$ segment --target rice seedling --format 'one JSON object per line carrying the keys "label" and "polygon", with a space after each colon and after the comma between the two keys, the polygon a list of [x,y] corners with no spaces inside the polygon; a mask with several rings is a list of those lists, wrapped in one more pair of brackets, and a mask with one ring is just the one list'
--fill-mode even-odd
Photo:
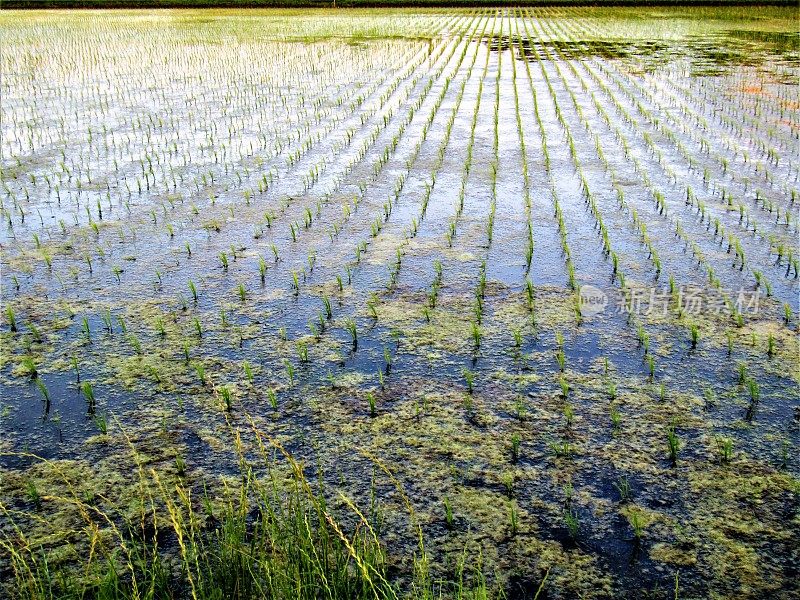
{"label": "rice seedling", "polygon": [[569,535],[571,539],[576,540],[578,536],[579,532],[580,524],[578,516],[575,511],[570,509],[564,512],[564,522],[567,529]]}
{"label": "rice seedling", "polygon": [[563,351],[564,350],[558,350],[556,353],[556,359],[559,366],[559,370],[564,373],[566,359],[565,355]]}
{"label": "rice seedling", "polygon": [[290,386],[294,386],[295,373],[295,369],[291,362],[285,359],[284,358],[283,362],[287,378]]}
{"label": "rice seedling", "polygon": [[567,440],[563,440],[559,442],[549,442],[548,445],[550,451],[554,456],[564,458],[570,458],[573,454],[573,447],[571,443]]}
{"label": "rice seedling", "polygon": [[716,439],[716,443],[720,460],[724,464],[729,464],[733,456],[733,439],[726,437],[720,437]]}
{"label": "rice seedling", "polygon": [[616,407],[612,406],[610,413],[610,416],[612,424],[612,429],[615,433],[619,431],[621,426],[622,418],[621,414]]}
{"label": "rice seedling", "polygon": [[570,477],[562,487],[562,492],[564,496],[564,503],[565,507],[570,507],[572,504],[574,496],[574,486]]}
{"label": "rice seedling", "polygon": [[36,384],[38,389],[42,397],[45,407],[45,414],[49,413],[51,403],[51,399],[49,391],[43,380],[40,378],[36,378]]}
{"label": "rice seedling", "polygon": [[89,323],[87,318],[83,316],[81,323],[81,328],[87,343],[91,343],[91,331]]}
{"label": "rice seedling", "polygon": [[42,508],[42,498],[34,481],[29,479],[26,483],[25,495],[29,502],[33,504],[38,511]]}
{"label": "rice seedling", "polygon": [[351,339],[353,351],[357,348],[358,342],[358,337],[357,326],[354,320],[350,318],[346,318],[344,322],[344,328],[349,334]]}
{"label": "rice seedling", "polygon": [[108,431],[108,422],[107,418],[105,414],[96,414],[93,420],[99,432],[103,435],[107,435]]}
{"label": "rice seedling", "polygon": [[12,307],[7,304],[5,308],[4,313],[10,329],[10,331],[15,332],[17,331],[17,324],[15,314]]}
{"label": "rice seedling", "polygon": [[225,407],[225,410],[229,412],[232,411],[233,401],[233,394],[231,389],[228,386],[224,385],[218,388],[219,395],[223,402]]}
{"label": "rice seedling", "polygon": [[529,312],[532,314],[534,313],[534,304],[535,298],[533,285],[530,279],[526,278],[525,285],[527,303]]}
{"label": "rice seedling", "polygon": [[633,510],[628,512],[628,521],[633,531],[634,539],[638,544],[641,540],[644,532],[645,524],[644,518],[638,510]]}
{"label": "rice seedling", "polygon": [[304,342],[297,342],[296,346],[300,362],[304,364],[309,362],[309,355],[308,344]]}
{"label": "rice seedling", "polygon": [[632,498],[632,489],[629,481],[627,476],[621,476],[618,480],[614,485],[618,492],[620,496],[620,502],[629,502]]}
{"label": "rice seedling", "polygon": [[259,274],[260,279],[262,286],[265,282],[266,274],[267,270],[267,266],[266,262],[263,257],[259,256],[258,262]]}
{"label": "rice seedling", "polygon": [[274,389],[270,388],[267,391],[267,397],[273,410],[277,411],[278,407],[278,401],[277,394]]}
{"label": "rice seedling", "polygon": [[77,356],[73,355],[70,357],[70,361],[72,368],[76,375],[76,382],[79,383],[81,381],[79,364]]}
{"label": "rice seedling", "polygon": [[249,383],[252,385],[254,381],[254,375],[251,364],[246,360],[242,362],[242,368]]}
{"label": "rice seedling", "polygon": [[675,425],[670,425],[667,429],[667,443],[670,462],[674,465],[677,463],[678,454],[680,449],[680,441],[676,432]]}
{"label": "rice seedling", "polygon": [[561,397],[565,399],[569,396],[570,386],[565,377],[561,376],[559,380],[560,390],[561,388]]}
{"label": "rice seedling", "polygon": [[383,350],[383,354],[386,374],[388,375],[390,371],[392,366],[393,358],[390,350],[388,347],[384,346]]}
{"label": "rice seedling", "polygon": [[83,395],[86,402],[89,414],[93,415],[95,412],[96,401],[93,387],[91,382],[86,381],[81,384],[81,391]]}
{"label": "rice seedling", "polygon": [[367,309],[370,316],[373,320],[377,321],[378,317],[377,306],[379,302],[376,295],[371,294],[366,303]]}
{"label": "rice seedling", "polygon": [[202,325],[200,321],[196,316],[192,320],[192,325],[196,334],[198,338],[202,338],[203,336],[203,329]]}
{"label": "rice seedling", "polygon": [[376,404],[376,399],[374,393],[368,391],[366,395],[368,404],[370,417],[374,417],[377,415]]}
{"label": "rice seedling", "polygon": [[137,336],[133,334],[128,334],[127,338],[137,356],[142,356],[144,353],[144,351],[141,343]]}
{"label": "rice seedling", "polygon": [[522,344],[522,331],[518,328],[514,328],[512,331],[512,337],[513,335],[515,354],[519,354]]}
{"label": "rice seedling", "polygon": [[481,344],[482,336],[482,332],[481,328],[479,324],[473,321],[471,324],[471,334],[475,351],[479,350]]}
{"label": "rice seedling", "polygon": [[641,325],[637,325],[637,335],[640,344],[644,350],[646,356],[649,352],[650,337]]}
{"label": "rice seedling", "polygon": [[[101,321],[102,319],[104,329],[110,334],[113,333],[113,322],[112,315],[110,309],[106,309],[102,315],[101,313]],[[163,323],[163,321],[159,319],[159,321]]]}
{"label": "rice seedling", "polygon": [[20,371],[32,379],[36,379],[39,375],[38,368],[33,358],[29,356],[22,357],[20,364]]}
{"label": "rice seedling", "polygon": [[511,454],[513,463],[519,460],[520,453],[521,439],[519,435],[515,433],[511,437]]}
{"label": "rice seedling", "polygon": [[454,516],[451,502],[446,495],[443,500],[444,511],[445,517],[445,522],[448,529],[452,530],[454,527]]}
{"label": "rice seedling", "polygon": [[746,383],[748,392],[752,403],[757,403],[760,398],[760,391],[759,386],[755,379],[749,378]]}
{"label": "rice seedling", "polygon": [[468,369],[463,369],[462,371],[467,387],[468,394],[472,394],[474,390],[474,385],[476,373]]}
{"label": "rice seedling", "polygon": [[565,425],[568,430],[572,427],[574,420],[574,409],[571,404],[567,403],[564,407],[563,411],[565,419]]}
{"label": "rice seedling", "polygon": [[202,385],[206,385],[208,381],[206,375],[206,371],[204,366],[200,361],[196,361],[191,365],[194,369],[198,379]]}
{"label": "rice seedling", "polygon": [[747,372],[747,365],[744,363],[739,363],[737,367],[738,377],[738,383],[741,385],[745,385],[748,379]]}

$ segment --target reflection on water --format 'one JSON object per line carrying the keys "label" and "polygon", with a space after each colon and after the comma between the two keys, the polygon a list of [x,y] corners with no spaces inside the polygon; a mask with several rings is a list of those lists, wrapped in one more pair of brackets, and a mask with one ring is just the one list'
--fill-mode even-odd
{"label": "reflection on water", "polygon": [[547,60],[554,57],[560,57],[568,60],[594,57],[610,60],[635,60],[644,72],[650,72],[661,66],[680,60],[687,63],[692,74],[721,74],[727,67],[746,66],[758,66],[768,63],[786,66],[800,66],[800,33],[733,30],[721,33],[705,35],[692,35],[684,39],[666,40],[579,39],[575,40],[534,39],[524,36],[497,36],[481,40],[493,51],[506,51],[512,49],[516,55],[531,60]]}

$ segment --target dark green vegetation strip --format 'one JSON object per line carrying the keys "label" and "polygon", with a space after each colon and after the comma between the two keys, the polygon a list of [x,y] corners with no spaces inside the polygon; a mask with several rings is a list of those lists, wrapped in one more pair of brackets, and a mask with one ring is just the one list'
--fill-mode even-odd
{"label": "dark green vegetation strip", "polygon": [[792,10],[777,8],[551,8],[366,10],[5,11],[0,16],[0,267],[0,599],[436,598],[796,598],[800,545],[800,403],[798,349],[800,109],[796,98],[800,43]]}
{"label": "dark green vegetation strip", "polygon": [[[0,4],[0,9],[59,9],[64,8],[87,9],[108,9],[115,8],[126,9],[149,8],[323,8],[335,6],[340,8],[353,7],[371,8],[474,7],[493,7],[499,4],[490,0],[409,0],[405,1],[357,0],[343,0],[327,2],[312,0],[115,0],[3,0]],[[641,6],[646,7],[665,6],[798,6],[793,0],[585,0],[527,0],[522,2],[506,3],[511,6],[563,6],[567,7],[596,6]]]}

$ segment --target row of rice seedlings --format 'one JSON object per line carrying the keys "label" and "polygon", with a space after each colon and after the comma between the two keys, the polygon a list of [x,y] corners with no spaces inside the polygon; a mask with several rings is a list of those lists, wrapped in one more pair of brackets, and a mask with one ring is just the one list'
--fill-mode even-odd
{"label": "row of rice seedlings", "polygon": [[[574,312],[576,321],[580,325],[583,321],[583,316],[581,310],[579,288],[572,259],[572,255],[568,240],[567,230],[563,214],[556,191],[554,175],[549,166],[549,155],[547,149],[546,134],[538,109],[538,103],[533,86],[533,80],[527,60],[525,61],[530,89],[534,99],[535,111],[542,138],[542,150],[545,157],[545,167],[548,174],[551,199],[554,207],[554,216],[557,222],[568,280],[568,287],[573,293]],[[542,76],[546,84],[559,121],[564,128],[565,123],[556,99],[556,95],[540,57],[538,53],[535,53]],[[527,20],[522,19],[526,30],[526,34],[530,37]],[[566,127],[563,131],[569,131]]]}
{"label": "row of rice seedlings", "polygon": [[[499,115],[500,81],[503,66],[502,53],[497,53],[497,69],[495,78],[494,97],[492,112],[493,131],[492,144],[492,160],[490,164],[491,182],[489,211],[487,217],[487,233],[486,256],[480,263],[475,291],[474,319],[470,322],[470,334],[473,351],[473,361],[477,356],[480,350],[483,334],[482,324],[483,320],[485,295],[487,279],[486,271],[488,254],[492,243],[497,201],[497,173],[499,165]],[[483,73],[480,80],[474,115],[476,117],[480,108],[484,81],[488,72],[489,59],[491,52],[487,52],[486,60]],[[500,18],[499,40],[503,38],[504,21]],[[465,180],[468,174],[465,170],[464,174]]]}
{"label": "row of rice seedlings", "polygon": [[[152,172],[152,161],[150,161],[150,168]],[[155,180],[155,175],[154,177],[154,182]]]}
{"label": "row of rice seedlings", "polygon": [[[739,258],[739,269],[741,270],[745,267],[744,253],[741,247],[741,243],[733,234],[729,234],[729,252],[731,245],[737,248],[737,258]],[[687,199],[693,204],[697,204],[701,215],[701,220],[707,217],[710,225],[711,221],[711,217],[707,213],[705,204],[697,200],[695,194],[687,193]],[[659,121],[655,120],[658,126],[664,128],[663,120]],[[656,119],[648,112],[644,112],[646,117],[650,116],[651,121]],[[740,203],[740,223],[741,217],[744,213],[742,205]],[[754,224],[753,233],[758,233],[758,227]],[[723,200],[726,198],[723,190]],[[618,88],[621,85],[616,81]],[[749,215],[747,224],[749,225]],[[737,265],[735,260],[734,265]]]}
{"label": "row of rice seedlings", "polygon": [[[395,255],[400,258],[404,252],[403,247],[416,235],[419,225],[423,221],[427,207],[427,203],[436,181],[436,172],[440,169],[444,159],[446,148],[449,142],[450,133],[463,95],[467,80],[470,78],[477,54],[475,54],[469,69],[469,74],[463,82],[456,99],[455,105],[445,128],[445,135],[439,148],[437,163],[433,167],[430,183],[425,184],[426,190],[423,200],[419,220],[412,219],[411,230],[406,232],[406,236],[401,244],[396,250]],[[437,263],[436,271],[437,275],[429,300],[432,304],[431,309],[435,306],[436,299],[441,282],[441,263]],[[390,270],[389,290],[392,288],[398,274],[398,270]],[[367,303],[375,319],[379,318],[375,308],[376,302],[371,299]],[[449,78],[442,92],[437,101],[436,108],[440,105],[449,84]],[[428,320],[430,317],[430,309],[423,307],[423,313]],[[388,375],[390,363],[384,352],[384,358],[386,365],[386,372]],[[379,371],[379,382],[383,387],[383,373]],[[466,53],[466,47],[461,56],[460,63]],[[418,143],[415,155],[419,152],[420,145]],[[430,116],[427,127],[433,122]],[[397,267],[400,263],[400,259],[394,263]],[[470,171],[468,165],[464,172]],[[424,129],[423,134],[423,141],[426,131]],[[488,19],[484,25],[485,30]]]}
{"label": "row of rice seedlings", "polygon": [[[599,226],[603,243],[604,253],[612,255],[613,269],[613,277],[619,275],[621,286],[624,290],[625,284],[624,275],[619,270],[617,255],[611,248],[607,231],[602,222],[602,218],[588,183],[585,177],[581,177],[582,188],[587,202]],[[655,250],[647,240],[646,230],[638,219],[635,209],[631,212],[627,208],[621,188],[617,184],[616,176],[611,167],[603,157],[601,149],[595,143],[595,149],[599,157],[609,171],[618,193],[618,200],[621,204],[632,217],[635,224],[640,224],[639,229],[645,238],[645,246],[649,249],[651,258],[657,255]],[[629,323],[633,321],[636,329],[640,344],[644,349],[644,358],[651,380],[655,377],[655,358],[649,350],[650,339],[641,324],[636,323],[633,314],[630,310],[627,315]],[[561,371],[563,372],[565,359],[563,350],[558,350],[556,357]],[[578,173],[583,172],[577,153],[573,150],[572,154]],[[561,384],[563,397],[567,398],[568,386],[562,377]],[[696,344],[697,326],[692,325],[692,333],[695,346]],[[656,258],[654,262],[657,278],[660,272],[660,265]],[[615,417],[619,415],[612,413],[612,421],[614,428],[618,428]],[[665,390],[662,382],[660,394],[663,400]],[[554,67],[560,72],[557,62]],[[573,94],[573,103],[578,107]],[[616,393],[616,388],[613,388],[613,397]],[[674,281],[670,275],[671,282],[674,287]],[[563,336],[562,341],[558,346],[563,346]],[[584,122],[588,130],[588,122]],[[579,111],[579,116],[582,120],[582,115]],[[565,123],[569,136],[569,129]]]}
{"label": "row of rice seedlings", "polygon": [[[721,294],[725,303],[732,315],[734,322],[740,326],[743,324],[743,317],[734,304],[727,293],[722,290],[720,280],[713,276],[713,268],[708,264],[704,255],[695,242],[689,238],[681,225],[680,220],[676,220],[675,223],[676,234],[683,239],[687,246],[692,248],[693,253],[698,260],[698,265],[703,265],[709,274],[710,280]],[[634,163],[635,170],[655,195],[660,193],[652,184],[646,175],[646,171],[640,165],[638,160],[635,156],[629,155],[626,157]],[[616,139],[624,139],[624,135],[616,128]],[[602,112],[602,107],[595,101],[595,107]],[[605,115],[604,122],[610,126],[610,120]]]}
{"label": "row of rice seedlings", "polygon": [[[517,58],[511,60],[512,70],[512,87],[514,95],[515,114],[521,159],[523,186],[523,192],[526,214],[525,275],[530,272],[533,256],[534,244],[532,214],[531,210],[530,181],[527,153],[524,137],[519,95],[517,84]],[[518,50],[518,57],[522,62],[526,62],[521,46]],[[511,30],[511,10],[506,14],[509,21],[509,30]],[[516,33],[519,38],[519,27],[515,15]]]}
{"label": "row of rice seedlings", "polygon": [[[445,85],[440,93],[437,97],[423,130],[423,137],[418,141],[411,159],[406,162],[407,171],[409,171],[414,162],[425,139],[427,131],[442,102],[449,87],[451,77],[448,76],[445,80]],[[380,232],[383,226],[383,222],[389,218],[394,201],[398,200],[407,176],[404,172],[398,179],[395,184],[394,193],[394,199],[390,198],[388,202],[384,204],[384,209],[382,217],[376,218],[372,225],[372,237],[375,238]],[[399,273],[400,261],[396,260],[393,268],[390,272],[390,287],[393,286]],[[365,250],[366,242],[362,242],[357,248],[356,255],[356,262],[359,263],[361,253]],[[429,185],[426,190],[426,194],[423,200],[423,217],[432,186],[433,185]],[[452,115],[448,124],[446,137],[449,138],[449,134],[455,115],[455,111]],[[465,44],[458,61],[458,65],[463,61],[468,45]],[[409,111],[408,116],[408,123],[413,116],[416,110],[413,106]],[[402,257],[402,248],[398,248],[395,254],[399,259]],[[443,149],[446,144],[442,144],[440,151],[440,162],[443,157]],[[442,69],[449,60],[449,58],[443,62]],[[426,86],[425,93],[430,90],[431,86]],[[460,98],[463,93],[463,85],[462,90],[457,101],[460,102]],[[435,173],[431,182],[435,185]],[[455,44],[453,51],[458,47]],[[440,69],[437,73],[442,73]],[[433,78],[429,79],[432,83]],[[342,282],[340,278],[337,281]],[[341,288],[341,282],[338,286]],[[417,108],[421,103],[420,101]]]}
{"label": "row of rice seedlings", "polygon": [[[468,73],[463,81],[455,102],[453,110],[445,128],[445,134],[440,146],[430,185],[426,183],[426,191],[420,216],[420,222],[424,217],[427,203],[435,183],[435,175],[442,166],[452,127],[465,90],[466,83],[471,79],[477,57],[476,51],[468,69]],[[474,135],[483,84],[488,67],[488,52],[483,70],[483,74],[479,80],[478,98],[473,114],[470,141],[467,148],[467,158],[462,175],[461,192],[456,210],[456,218],[450,224],[454,224],[463,210],[463,202],[467,178],[469,174],[472,160],[472,150],[474,143]],[[442,264],[438,260],[434,262],[434,270],[435,274],[427,300],[422,310],[424,318],[429,322],[436,307],[442,280]],[[481,333],[479,326],[473,326],[473,340],[477,349],[480,345]],[[415,236],[419,223],[415,220],[412,224],[411,237]],[[450,246],[455,227],[451,227],[446,236]],[[474,374],[470,371],[467,377],[474,382]],[[483,27],[484,32],[488,22],[488,18]],[[482,302],[482,297],[477,302]]]}
{"label": "row of rice seedlings", "polygon": [[[440,145],[437,164],[432,168],[431,182],[426,188],[418,220],[412,221],[412,226],[416,229],[423,220],[427,206],[427,202],[436,179],[436,173],[441,167],[444,156],[444,150],[449,142],[449,136],[466,83],[466,79],[462,85],[446,128],[445,136]],[[416,232],[407,232],[400,245],[395,250],[395,262],[389,273],[388,289],[392,288],[399,274],[399,267],[402,263],[404,248]],[[346,318],[343,327],[350,336],[353,350],[357,350],[358,342],[358,327],[354,319]],[[433,118],[441,104],[449,87],[450,78],[447,78],[442,91],[437,98],[427,122],[428,126],[433,122]],[[371,294],[367,302],[368,309],[374,319],[378,319],[377,304],[377,298]],[[411,168],[424,140],[424,133],[422,138],[416,146],[411,160],[407,161],[407,169]],[[407,174],[402,174],[395,188],[398,195],[402,188],[402,184]],[[379,383],[383,388],[384,373],[388,375],[389,370],[387,362],[387,370],[378,372]],[[357,256],[366,250],[367,240],[358,246]],[[387,218],[391,214],[391,210],[384,210],[383,219]],[[459,64],[463,61],[466,51],[463,51],[459,59]],[[325,329],[321,327],[318,333],[322,333]],[[341,279],[337,276],[341,290]],[[293,384],[294,372],[290,378]]]}
{"label": "row of rice seedlings", "polygon": [[[690,137],[697,136],[697,131],[704,131],[707,126],[706,122],[691,105],[691,99],[686,97],[683,116],[690,116],[698,127],[687,129],[685,119],[678,122],[670,115],[666,115],[667,120],[682,128],[684,134]],[[706,138],[700,135],[699,143],[708,155],[712,156],[722,168],[723,175],[728,175],[735,183],[740,177],[740,171],[736,169],[728,169],[729,164],[728,159],[716,153],[711,151],[712,146]],[[726,129],[714,133],[722,136],[722,146],[729,150],[732,143],[736,146],[734,159],[741,155],[745,163],[748,163],[748,147],[755,141],[757,145],[760,140],[751,138],[746,146],[732,141],[727,135]],[[759,191],[756,189],[754,204],[771,215],[776,208],[776,224],[781,221],[780,208],[771,201],[767,204],[760,204]],[[667,132],[669,138],[681,152],[690,164],[695,167],[694,158],[684,146],[671,135]],[[766,181],[771,185],[774,179],[767,168],[756,163],[756,173],[760,167]],[[740,182],[743,186],[746,194],[750,183],[750,177],[743,177]],[[790,227],[792,219],[788,211],[784,211],[785,227]],[[649,90],[641,86],[637,86],[641,91],[655,101]],[[785,186],[780,191],[783,196],[789,195],[789,188]],[[666,86],[678,88],[677,82],[667,81]],[[725,188],[721,187],[723,202],[725,199]],[[774,148],[766,153],[776,155]],[[707,169],[704,175],[704,179],[709,180]],[[796,190],[792,189],[791,193],[796,194]],[[704,98],[704,103],[708,103],[708,99]],[[730,206],[730,193],[728,196]],[[720,146],[715,144],[715,148]]]}
{"label": "row of rice seedlings", "polygon": [[[299,286],[298,275],[295,271],[293,274],[293,287],[296,294],[299,290]],[[354,348],[357,344],[357,334],[354,334],[354,330],[351,324],[349,322],[347,328],[353,338]],[[324,319],[320,316],[320,329],[324,332],[325,323]],[[313,259],[316,255],[310,255],[309,265],[311,270],[313,270]],[[293,383],[293,372],[289,369],[288,373],[290,381]],[[307,358],[307,351],[301,348],[300,350],[301,358],[304,354]],[[240,286],[240,296],[243,296],[242,292],[243,288]],[[338,278],[340,287],[341,290],[341,278]],[[328,313],[330,316],[330,307],[328,304]],[[349,281],[349,269],[348,271],[348,283]],[[305,279],[305,271],[304,273],[304,281]],[[262,274],[263,272],[263,266],[262,268]]]}
{"label": "row of rice seedlings", "polygon": [[[581,187],[585,201],[591,212],[597,224],[602,243],[604,255],[612,258],[612,280],[618,280],[621,287],[625,289],[625,279],[624,274],[620,268],[618,256],[613,250],[610,241],[610,237],[593,193],[586,178],[583,174],[583,169],[568,125],[565,121],[562,125],[565,129],[569,142],[571,157],[580,177]],[[656,272],[656,279],[660,273],[661,265],[658,255],[648,237],[643,223],[639,223],[635,209],[631,214],[635,225],[639,226],[645,245],[648,249]],[[616,185],[616,177],[603,152],[595,135],[595,153],[610,173],[616,187],[618,201],[623,208],[627,208],[621,188]],[[579,118],[589,131],[590,127],[583,114],[571,88],[567,87]],[[561,75],[557,62],[553,62],[556,68]],[[557,100],[553,94],[552,100],[557,106]]]}
{"label": "row of rice seedlings", "polygon": [[[449,56],[442,64],[438,71],[429,79],[429,84],[425,88],[415,103],[408,111],[406,118],[393,138],[391,143],[385,147],[379,163],[382,168],[389,156],[389,149],[393,152],[396,148],[400,138],[413,117],[416,111],[421,105],[431,87],[432,83],[447,63]],[[366,154],[370,144],[377,140],[382,127],[378,124],[363,146],[356,159],[361,160]],[[310,208],[306,206],[304,216],[304,225],[306,229],[310,228],[313,221],[313,215]],[[289,228],[295,243],[301,230],[299,225],[291,223]],[[395,199],[398,198],[406,177],[402,177],[395,186]],[[406,98],[418,81],[419,76],[416,76],[406,90]],[[342,206],[346,221],[350,215],[350,207],[349,203]],[[299,289],[297,274],[293,274],[293,288],[296,294]],[[309,271],[313,271],[313,259],[317,256],[315,252],[309,255]],[[385,218],[388,218],[388,213],[391,209],[391,199],[388,204],[384,206]],[[263,282],[264,276],[263,259],[260,265],[260,275]],[[316,207],[316,215],[319,216],[321,208],[321,201],[318,201]],[[359,196],[355,196],[353,205],[357,207],[359,203]],[[355,165],[356,161],[351,161],[348,165],[347,172]],[[391,117],[384,117],[383,126],[387,125]],[[340,226],[335,225],[336,236],[341,232]],[[374,178],[379,173],[381,169],[373,169]],[[450,57],[459,44],[453,44]],[[361,186],[362,194],[367,189],[365,184]],[[343,181],[343,177],[337,181],[337,186]],[[386,93],[382,98],[384,102],[388,97]],[[276,250],[274,251],[277,260],[278,255]],[[444,45],[439,52],[444,50]],[[330,241],[333,241],[333,234]]]}
{"label": "row of rice seedlings", "polygon": [[[448,246],[452,246],[452,239],[455,234],[455,225],[463,210],[464,195],[472,161],[472,151],[482,88],[488,66],[489,53],[479,82],[478,99],[472,117],[470,140],[467,146],[467,157],[462,174],[462,180],[455,218],[451,222],[451,228],[445,233]],[[427,301],[422,310],[425,320],[429,322],[437,305],[443,274],[441,261],[434,260],[434,277],[427,297]],[[476,51],[468,69],[468,75],[464,80],[455,103],[454,110],[446,127],[445,137],[439,151],[437,170],[441,167],[444,158],[446,146],[454,120],[461,102],[467,81],[471,79],[477,56]],[[470,395],[474,388],[475,373],[465,369],[464,374]],[[473,338],[479,347],[481,333],[479,328],[473,327]],[[412,238],[416,233],[418,223],[413,222]],[[487,18],[480,36],[482,37],[489,21]],[[431,188],[426,185],[426,198],[429,197]],[[483,301],[481,296],[478,302]]]}
{"label": "row of rice seedlings", "polygon": [[[546,130],[540,114],[538,99],[533,83],[533,79],[530,69],[530,61],[526,59],[522,61],[525,66],[528,85],[531,96],[535,118],[538,130],[540,134],[540,145],[544,162],[544,169],[552,181],[551,163],[548,148]],[[535,303],[535,292],[534,287],[530,279],[526,277],[525,282],[525,296],[533,327],[536,328]],[[529,226],[529,250],[526,255],[532,257],[533,246],[532,235],[532,227]],[[525,27],[526,34],[530,36],[528,29],[527,23],[523,18],[523,23]],[[524,51],[520,50],[522,57],[525,57]],[[517,28],[520,27],[517,20]],[[553,189],[551,183],[550,188]]]}
{"label": "row of rice seedlings", "polygon": [[[422,92],[408,110],[405,118],[390,141],[384,148],[377,161],[372,166],[372,180],[377,179],[384,166],[396,149],[403,134],[424,101],[434,82],[441,74],[461,41],[460,37],[452,46],[449,54],[443,54],[446,46],[441,46],[436,60],[443,58],[440,66],[427,77],[427,83]],[[369,149],[378,139],[382,131],[390,122],[394,113],[394,109],[390,108],[389,112],[384,115],[383,120],[376,125],[359,150],[355,158],[349,162],[343,174],[338,177],[334,189],[326,193],[325,198],[329,197],[338,187],[352,168],[366,157]],[[420,77],[418,74],[405,89],[405,97],[398,100],[398,106],[402,106],[416,86]],[[307,230],[311,225],[310,210],[306,208],[305,222]],[[298,226],[291,229],[294,242],[300,230]],[[367,183],[363,181],[360,187],[362,194],[366,191]],[[336,236],[340,233],[339,227],[335,225]],[[395,187],[395,197],[399,195],[400,190]],[[465,45],[462,55],[467,50]]]}
{"label": "row of rice seedlings", "polygon": [[[555,189],[553,174],[549,167],[549,155],[547,149],[547,145],[545,129],[542,123],[538,108],[538,102],[534,88],[528,61],[525,62],[529,85],[533,100],[535,112],[541,135],[542,150],[545,157],[545,167],[549,176],[551,197],[555,208],[555,214],[558,224],[562,248],[565,258],[569,287],[574,293],[574,311],[577,324],[581,324],[583,320],[580,303],[579,287],[575,275],[575,271],[567,236],[567,232],[563,215]],[[538,63],[546,83],[558,117],[563,127],[566,125],[555,97],[555,93],[537,52],[536,54]],[[532,314],[534,295],[530,283],[526,282],[528,301]],[[571,142],[571,136],[567,127],[566,131],[572,152],[574,152],[574,146]],[[527,22],[523,20],[528,36]]]}
{"label": "row of rice seedlings", "polygon": [[[437,155],[437,161],[432,169],[430,182],[425,185],[426,190],[423,199],[418,220],[412,219],[411,231],[407,230],[403,241],[395,252],[395,269],[390,269],[388,291],[392,291],[398,275],[404,248],[416,234],[420,223],[424,220],[428,201],[436,181],[436,173],[441,169],[453,124],[461,102],[467,81],[471,78],[472,71],[477,54],[475,54],[468,71],[468,75],[463,81],[455,101],[453,109],[445,127],[445,134],[440,145]],[[435,308],[441,284],[442,272],[441,262],[435,261],[435,276],[431,291],[428,295],[428,306],[423,306],[423,315],[430,321],[431,311]],[[379,318],[375,307],[377,300],[371,295],[368,305],[374,318]],[[388,374],[391,366],[391,355],[384,347],[384,360],[386,367],[385,373]],[[437,101],[437,108],[443,98],[449,85],[449,78],[442,92]],[[383,387],[383,373],[379,369],[378,373],[380,386]],[[459,64],[464,60],[465,51],[459,60]],[[429,118],[428,124],[432,123],[432,118]],[[368,403],[372,404],[368,396]]]}

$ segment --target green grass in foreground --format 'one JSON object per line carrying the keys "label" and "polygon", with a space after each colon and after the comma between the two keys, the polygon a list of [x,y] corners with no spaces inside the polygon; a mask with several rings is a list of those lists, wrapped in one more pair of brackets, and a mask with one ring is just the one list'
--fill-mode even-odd
{"label": "green grass in foreground", "polygon": [[[48,496],[48,490],[28,489],[28,499],[35,503],[67,503],[79,512],[85,524],[74,544],[74,561],[52,559],[44,547],[29,543],[8,506],[0,505],[0,514],[8,524],[0,538],[0,553],[6,555],[13,575],[0,590],[14,599],[154,599],[183,597],[196,599],[261,598],[348,598],[487,598],[492,596],[482,572],[458,563],[453,581],[434,580],[431,576],[421,527],[416,523],[413,508],[394,477],[376,458],[371,460],[394,484],[407,509],[416,543],[404,559],[414,564],[411,581],[390,581],[387,556],[380,540],[383,517],[373,495],[366,510],[342,494],[327,494],[323,484],[308,482],[302,468],[281,445],[252,427],[255,460],[249,459],[238,434],[233,434],[239,470],[235,485],[227,482],[213,500],[208,491],[187,485],[181,458],[174,473],[160,473],[139,463],[135,514],[101,509],[99,499],[81,497],[65,475],[62,482],[72,493],[65,496]],[[336,517],[329,503],[335,503],[342,509]]]}

